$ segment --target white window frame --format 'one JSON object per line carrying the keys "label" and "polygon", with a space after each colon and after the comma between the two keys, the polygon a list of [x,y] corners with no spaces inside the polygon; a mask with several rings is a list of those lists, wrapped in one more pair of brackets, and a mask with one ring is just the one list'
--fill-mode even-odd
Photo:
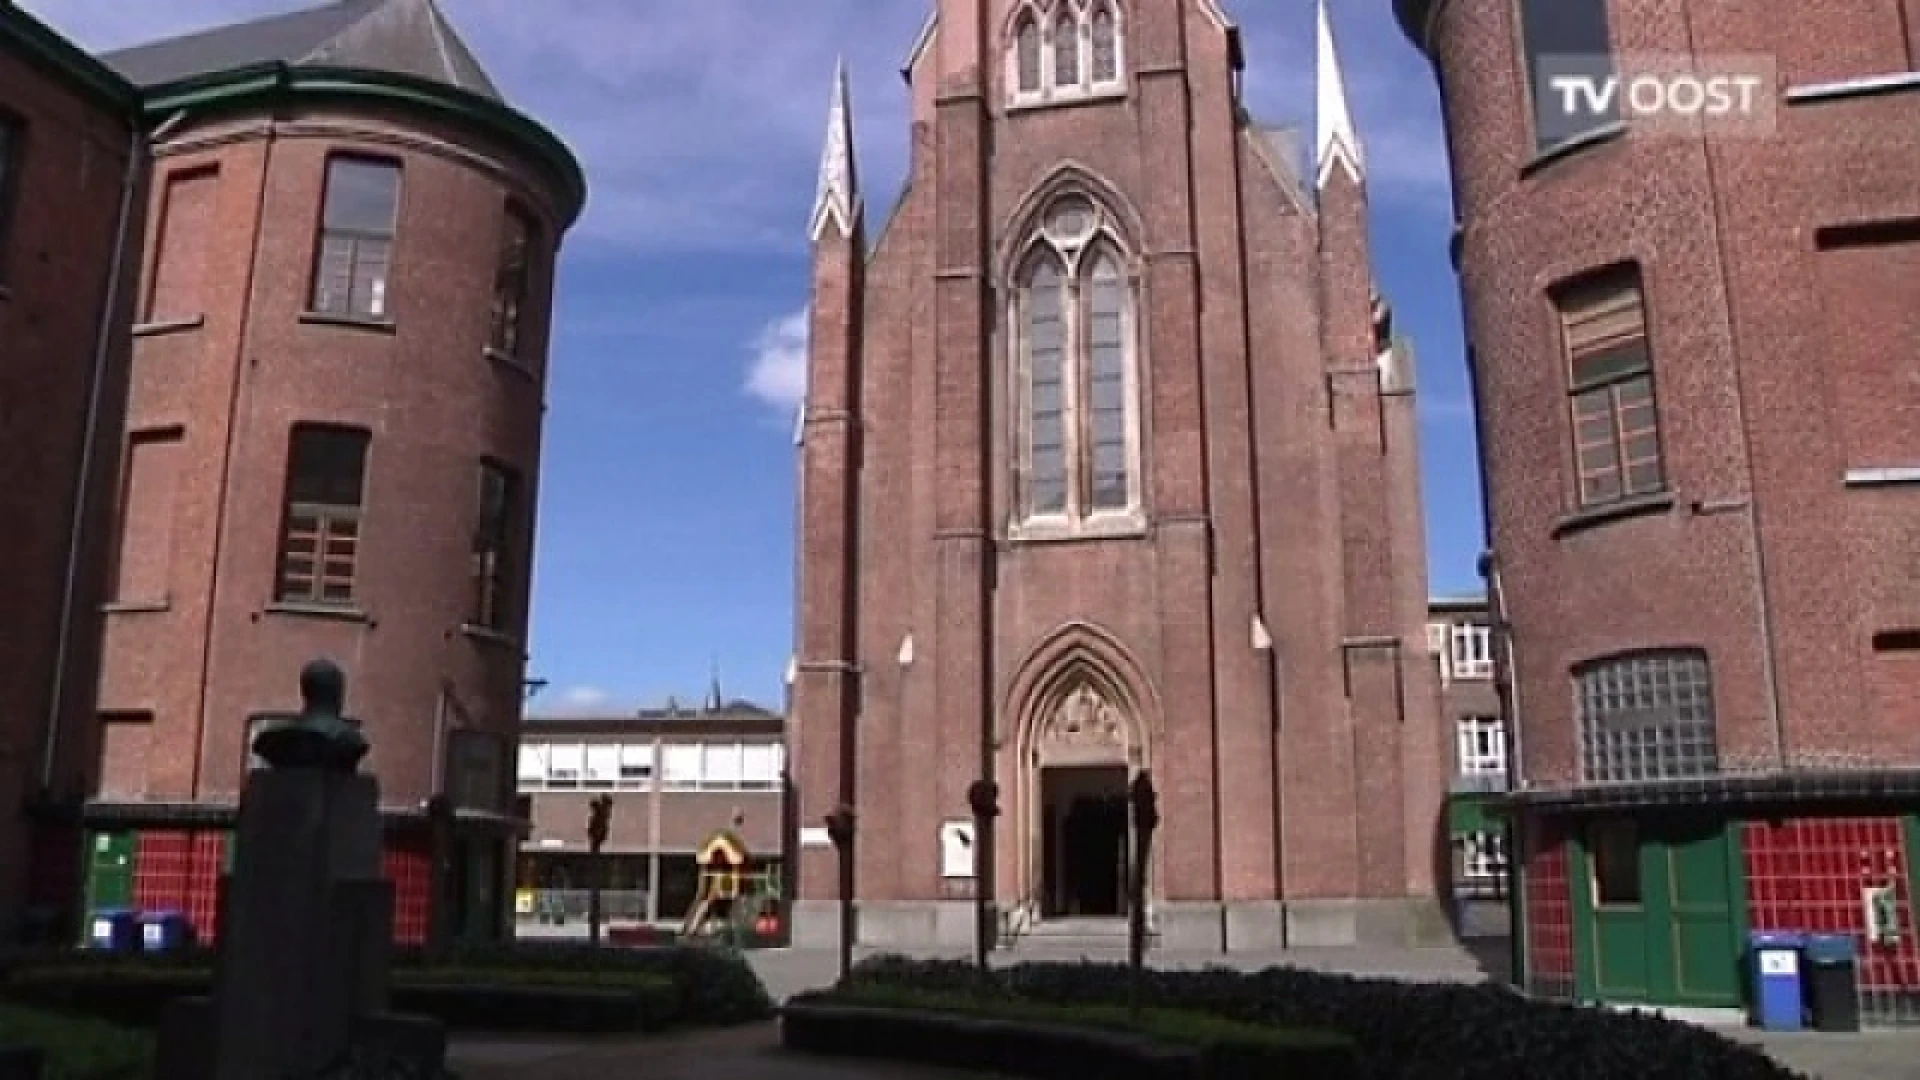
{"label": "white window frame", "polygon": [[659,771],[658,757],[653,743],[622,743],[619,748],[618,769],[618,786],[631,789],[650,789]]}
{"label": "white window frame", "polygon": [[523,743],[519,746],[517,754],[516,784],[519,789],[524,790],[544,788],[547,779],[550,748],[546,743]]}
{"label": "white window frame", "polygon": [[[698,790],[702,779],[701,770],[704,759],[703,744],[698,742],[668,743],[663,745],[657,771],[660,784],[664,790]],[[674,764],[688,752],[692,753],[692,766],[684,776],[677,775],[668,765]]]}
{"label": "white window frame", "polygon": [[[586,747],[581,743],[564,743],[550,745],[547,772],[546,787],[570,790],[579,789],[584,785]],[[573,757],[577,755],[578,764],[570,769],[561,766],[562,757]]]}
{"label": "white window frame", "polygon": [[[1013,473],[1010,536],[1017,540],[1136,534],[1145,528],[1142,416],[1142,291],[1138,268],[1111,212],[1088,193],[1069,189],[1047,202],[1032,236],[1013,265],[1005,313],[1013,420],[1009,425]],[[1120,278],[1126,487],[1127,497],[1123,507],[1091,509],[1087,420],[1082,410],[1089,383],[1090,356],[1084,348],[1086,309],[1081,296],[1101,255],[1110,261]],[[1052,259],[1064,276],[1063,421],[1066,430],[1067,500],[1064,511],[1034,512],[1031,502],[1031,362],[1026,324],[1026,274],[1038,259]],[[1090,210],[1088,225],[1076,236],[1061,235],[1047,228],[1057,210],[1075,201]]]}
{"label": "white window frame", "polygon": [[1504,835],[1496,831],[1478,831],[1459,835],[1461,877],[1463,881],[1478,883],[1500,882],[1505,876],[1507,871],[1507,858]]}
{"label": "white window frame", "polygon": [[1449,673],[1452,678],[1466,680],[1487,680],[1494,676],[1494,663],[1491,627],[1481,623],[1462,622],[1453,624],[1449,633]]}
{"label": "white window frame", "polygon": [[[734,791],[740,790],[743,778],[744,758],[742,743],[737,742],[710,741],[701,744],[700,773],[699,786],[705,790]],[[730,758],[732,763],[731,777],[727,777],[724,770],[711,769],[711,765],[717,758]]]}
{"label": "white window frame", "polygon": [[[1505,733],[1498,716],[1476,714],[1459,717],[1456,723],[1456,759],[1458,774],[1464,776],[1502,775],[1506,770]],[[1484,737],[1486,750],[1480,746]]]}
{"label": "white window frame", "polygon": [[[1120,0],[1021,0],[1007,20],[1003,44],[1008,109],[1015,110],[1126,95],[1128,87],[1126,5]],[[1094,11],[1103,4],[1112,15],[1115,26],[1115,69],[1112,78],[1094,79],[1092,28]],[[1056,82],[1056,37],[1063,8],[1072,13],[1079,58],[1076,83],[1063,85]],[[1018,37],[1021,26],[1031,18],[1040,29],[1040,76],[1038,89],[1024,90],[1020,84]]]}

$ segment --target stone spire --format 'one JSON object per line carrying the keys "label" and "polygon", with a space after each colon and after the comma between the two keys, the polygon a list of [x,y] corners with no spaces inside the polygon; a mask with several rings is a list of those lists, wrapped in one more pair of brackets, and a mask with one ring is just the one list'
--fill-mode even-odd
{"label": "stone spire", "polygon": [[829,223],[834,224],[842,238],[852,237],[861,204],[854,158],[849,85],[845,61],[837,61],[815,203],[809,230],[810,238],[817,243],[822,239]]}
{"label": "stone spire", "polygon": [[1360,143],[1354,128],[1348,104],[1345,83],[1335,47],[1326,0],[1317,0],[1317,124],[1316,167],[1317,187],[1325,188],[1336,164],[1344,166],[1355,183],[1363,182],[1364,162]]}

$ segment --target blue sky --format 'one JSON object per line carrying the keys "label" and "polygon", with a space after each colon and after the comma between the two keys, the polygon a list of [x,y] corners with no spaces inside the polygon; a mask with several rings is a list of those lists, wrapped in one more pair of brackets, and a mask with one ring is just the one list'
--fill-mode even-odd
{"label": "blue sky", "polygon": [[[542,479],[530,675],[550,680],[535,711],[592,712],[701,696],[716,663],[727,693],[778,705],[792,630],[793,406],[803,384],[806,233],[834,59],[844,55],[852,76],[857,152],[872,215],[884,213],[906,167],[908,98],[897,72],[932,0],[439,0],[506,94],[573,145],[591,176],[590,207],[563,252]],[[1436,93],[1425,63],[1393,26],[1389,0],[1334,0],[1332,15],[1370,176],[1376,268],[1419,357],[1430,562],[1435,592],[1472,591],[1480,539],[1479,494],[1454,278],[1445,255],[1451,207]],[[1245,30],[1248,102],[1263,122],[1312,126],[1314,0],[1222,0]],[[101,50],[306,5],[299,0],[23,0],[19,3],[88,47]]]}

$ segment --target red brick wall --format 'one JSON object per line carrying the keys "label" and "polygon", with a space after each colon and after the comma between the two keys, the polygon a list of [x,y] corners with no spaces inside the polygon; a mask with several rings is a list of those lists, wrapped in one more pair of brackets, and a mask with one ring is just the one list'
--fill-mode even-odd
{"label": "red brick wall", "polygon": [[[149,285],[162,286],[165,322],[139,328],[129,409],[133,430],[180,429],[169,528],[173,561],[165,603],[109,613],[100,694],[104,709],[150,711],[154,738],[141,791],[153,797],[221,801],[237,794],[244,770],[243,717],[298,706],[296,674],[307,660],[330,655],[347,669],[349,710],[367,720],[373,745],[368,764],[392,802],[410,805],[432,793],[441,691],[450,687],[474,724],[510,736],[520,720],[527,606],[553,266],[563,224],[554,197],[514,150],[419,114],[336,105],[263,117],[234,115],[187,122],[157,150],[154,202],[191,174],[192,198],[171,211],[209,214],[210,230],[191,251],[168,243],[160,206],[146,235]],[[348,424],[372,430],[354,611],[338,618],[271,607],[291,426],[303,422]],[[329,153],[359,149],[400,160],[403,171],[387,325],[345,325],[302,317],[309,302],[314,236]],[[510,464],[525,480],[515,551],[524,559],[505,636],[462,633],[472,614],[468,551],[477,512],[478,471],[482,457]],[[519,367],[485,355],[501,223],[510,199],[533,210],[541,225]],[[130,578],[160,581],[161,570],[130,566]],[[130,558],[165,558],[165,550],[143,545]]]}
{"label": "red brick wall", "polygon": [[[1861,950],[1860,985],[1866,989],[1920,990],[1920,942],[1916,930],[1901,820],[1889,817],[1799,818],[1778,822],[1747,822],[1743,829],[1747,899],[1752,929],[1852,934]],[[1866,943],[1862,886],[1895,884],[1900,937],[1892,947]]]}

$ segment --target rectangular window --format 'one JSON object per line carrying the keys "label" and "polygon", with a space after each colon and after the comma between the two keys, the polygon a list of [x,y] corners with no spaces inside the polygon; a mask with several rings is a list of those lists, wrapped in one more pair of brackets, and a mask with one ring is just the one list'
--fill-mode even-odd
{"label": "rectangular window", "polygon": [[689,789],[698,785],[701,773],[701,747],[698,743],[697,744],[667,745],[664,749],[661,772],[662,785],[667,788]]}
{"label": "rectangular window", "polygon": [[1596,906],[1639,906],[1643,901],[1637,831],[1631,821],[1610,821],[1591,826],[1587,836],[1593,883],[1593,901]]}
{"label": "rectangular window", "polygon": [[1562,290],[1556,298],[1569,374],[1571,416],[1579,505],[1592,506],[1664,490],[1665,480],[1654,390],[1653,363],[1647,331],[1643,291],[1638,268],[1624,268]]}
{"label": "rectangular window", "polygon": [[523,310],[529,292],[534,229],[530,215],[517,207],[509,206],[505,213],[501,247],[494,285],[489,347],[498,353],[513,359],[524,359],[521,355]]}
{"label": "rectangular window", "polygon": [[1506,758],[1504,732],[1498,717],[1481,715],[1460,717],[1457,728],[1457,744],[1458,766],[1460,775],[1483,775],[1504,773],[1506,769]]}
{"label": "rectangular window", "polygon": [[521,788],[541,786],[545,782],[548,774],[549,747],[543,744],[523,744],[519,747],[517,776]]}
{"label": "rectangular window", "polygon": [[1595,81],[1594,88],[1616,72],[1607,16],[1607,0],[1518,0],[1521,41],[1534,120],[1535,150],[1543,151],[1588,133],[1621,122],[1617,97],[1599,107],[1578,97],[1570,106],[1565,96],[1550,83],[1557,76],[1584,76]]}
{"label": "rectangular window", "polygon": [[581,782],[585,764],[585,747],[579,744],[552,745],[549,752],[547,783],[550,788],[577,788]]}
{"label": "rectangular window", "polygon": [[390,310],[390,278],[400,192],[400,167],[397,163],[342,155],[328,159],[321,234],[318,241],[312,295],[312,310],[322,314],[371,320],[387,320]]}
{"label": "rectangular window", "polygon": [[219,173],[214,167],[173,171],[165,182],[150,281],[143,320],[150,323],[194,318],[204,313],[203,287],[209,243],[207,238],[213,222]]}
{"label": "rectangular window", "polygon": [[1458,679],[1490,679],[1493,675],[1493,665],[1491,627],[1462,623],[1451,627],[1451,676]]}
{"label": "rectangular window", "polygon": [[9,244],[13,214],[20,180],[19,175],[22,138],[22,125],[6,115],[0,115],[0,284],[9,280]]}
{"label": "rectangular window", "polygon": [[176,428],[157,431],[134,432],[129,436],[126,469],[122,493],[119,543],[113,596],[117,603],[165,602],[169,598],[178,474],[183,455],[183,432]]}
{"label": "rectangular window", "polygon": [[615,744],[597,744],[587,746],[585,753],[585,779],[587,787],[603,789],[615,787],[619,777],[620,747]]}
{"label": "rectangular window", "polygon": [[742,777],[742,746],[736,743],[703,745],[702,751],[701,786],[730,790],[739,788]]}
{"label": "rectangular window", "polygon": [[276,601],[346,606],[353,602],[357,559],[360,545],[369,433],[363,430],[315,425],[295,425],[291,439]]}
{"label": "rectangular window", "polygon": [[1470,833],[1460,837],[1461,859],[1461,876],[1464,881],[1478,885],[1490,885],[1505,877],[1507,870],[1504,833],[1483,831]]}
{"label": "rectangular window", "polygon": [[743,747],[742,786],[749,789],[770,790],[778,787],[781,773],[780,746],[776,744],[751,744]]}
{"label": "rectangular window", "polygon": [[619,778],[622,786],[646,786],[651,784],[655,769],[655,754],[653,746],[645,744],[624,744],[619,749]]}
{"label": "rectangular window", "polygon": [[518,476],[510,470],[493,462],[482,462],[480,470],[479,507],[472,549],[474,601],[472,620],[475,625],[504,632],[510,627],[513,593],[515,584],[514,535],[518,514]]}

